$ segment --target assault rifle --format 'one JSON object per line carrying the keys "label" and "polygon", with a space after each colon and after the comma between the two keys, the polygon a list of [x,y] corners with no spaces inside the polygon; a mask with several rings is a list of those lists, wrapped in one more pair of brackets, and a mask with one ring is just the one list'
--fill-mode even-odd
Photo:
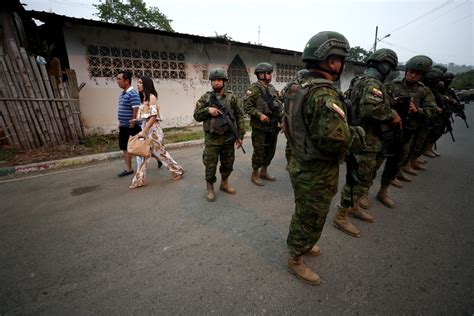
{"label": "assault rifle", "polygon": [[400,96],[395,98],[394,99],[393,108],[396,110],[402,121],[403,131],[403,135],[404,141],[407,141],[415,132],[411,123],[411,114],[409,111],[411,100],[411,96]]}
{"label": "assault rifle", "polygon": [[464,122],[467,128],[469,128],[469,126],[467,122],[467,118],[464,111],[464,104],[462,103],[461,102],[454,91],[450,88],[448,88],[447,91],[450,96],[459,104],[459,107],[454,108],[453,111],[455,114],[455,115],[460,117]]}
{"label": "assault rifle", "polygon": [[[221,120],[217,121],[215,128],[221,128],[227,125],[232,133],[234,140],[241,140],[241,138],[237,128],[237,123],[233,111],[220,102],[215,92],[212,92],[210,100],[211,104],[217,105],[219,110],[222,114],[220,116]],[[246,152],[242,144],[240,147],[245,155]]]}
{"label": "assault rifle", "polygon": [[280,109],[274,103],[273,97],[270,94],[266,88],[259,87],[261,91],[263,100],[267,104],[269,109],[272,113],[263,113],[268,116],[270,120],[271,129],[272,133],[277,133],[277,126],[278,124],[276,116],[277,116],[277,111]]}
{"label": "assault rifle", "polygon": [[443,110],[444,111],[440,114],[446,127],[445,133],[449,132],[453,142],[455,142],[455,140],[453,134],[453,130],[450,117],[451,117],[452,113],[450,108],[449,107],[449,106],[443,99],[439,93],[435,91],[434,93],[435,99],[436,104],[440,106]]}

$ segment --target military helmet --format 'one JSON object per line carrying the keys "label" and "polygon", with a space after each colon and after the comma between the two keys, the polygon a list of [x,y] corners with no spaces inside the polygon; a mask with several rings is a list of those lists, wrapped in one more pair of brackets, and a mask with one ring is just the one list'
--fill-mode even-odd
{"label": "military helmet", "polygon": [[409,59],[406,64],[405,67],[406,70],[412,70],[419,71],[425,74],[429,71],[432,65],[432,59],[427,56],[423,55],[418,55]]}
{"label": "military helmet", "polygon": [[273,67],[271,64],[264,62],[260,62],[262,63],[258,63],[255,68],[254,74],[263,73],[270,73],[270,75],[273,71]]}
{"label": "military helmet", "polygon": [[432,67],[426,74],[425,77],[425,79],[434,79],[434,80],[438,79],[442,79],[443,77],[443,73],[440,69]]}
{"label": "military helmet", "polygon": [[368,56],[367,63],[370,61],[383,62],[385,61],[389,63],[392,67],[394,69],[397,67],[398,63],[398,59],[397,55],[394,51],[390,49],[383,48],[377,50]]}
{"label": "military helmet", "polygon": [[441,64],[437,64],[431,67],[436,68],[440,70],[444,73],[448,72],[447,71],[447,67]]}
{"label": "military helmet", "polygon": [[443,79],[453,80],[455,76],[454,73],[450,72],[445,72],[443,76]]}
{"label": "military helmet", "polygon": [[220,79],[227,81],[228,80],[228,76],[227,73],[224,69],[220,68],[214,68],[209,71],[209,80],[213,80]]}
{"label": "military helmet", "polygon": [[330,55],[334,55],[338,56],[345,57],[349,56],[349,52],[350,46],[348,40],[341,34],[337,32],[329,31],[324,31],[318,33],[311,38],[307,43],[303,51],[302,58],[302,62],[313,61],[322,61],[327,59]]}

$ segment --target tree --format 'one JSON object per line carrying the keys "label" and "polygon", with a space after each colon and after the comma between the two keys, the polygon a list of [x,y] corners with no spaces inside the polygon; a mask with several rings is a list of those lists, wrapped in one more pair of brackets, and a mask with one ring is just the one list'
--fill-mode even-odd
{"label": "tree", "polygon": [[95,15],[102,21],[139,27],[155,29],[174,32],[170,24],[173,21],[169,19],[156,7],[151,7],[147,8],[145,2],[141,0],[130,0],[127,4],[119,0],[106,0],[104,3],[94,4],[98,11]]}
{"label": "tree", "polygon": [[347,58],[348,60],[358,62],[365,62],[365,61],[371,53],[371,52],[366,50],[363,48],[359,46],[354,46],[356,47],[351,47],[349,50],[349,54],[350,54]]}
{"label": "tree", "polygon": [[227,41],[231,41],[233,40],[232,37],[231,37],[228,35],[226,34],[228,33],[222,34],[221,35],[216,32],[214,33],[216,34],[215,38],[219,38],[223,39]]}
{"label": "tree", "polygon": [[474,89],[474,70],[471,70],[466,72],[457,74],[454,79],[450,87],[454,89],[460,89],[458,90],[467,89]]}

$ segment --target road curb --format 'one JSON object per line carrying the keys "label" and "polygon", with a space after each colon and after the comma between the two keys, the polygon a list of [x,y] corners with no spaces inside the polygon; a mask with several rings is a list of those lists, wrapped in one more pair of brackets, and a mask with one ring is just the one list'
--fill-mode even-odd
{"label": "road curb", "polygon": [[[24,165],[13,166],[0,168],[0,177],[15,174],[24,174],[39,171],[43,171],[67,167],[82,165],[97,162],[122,158],[123,156],[122,151],[116,151],[91,155],[73,157],[64,159],[41,162]],[[168,144],[166,146],[167,150],[203,145],[204,143],[204,139],[195,140]]]}

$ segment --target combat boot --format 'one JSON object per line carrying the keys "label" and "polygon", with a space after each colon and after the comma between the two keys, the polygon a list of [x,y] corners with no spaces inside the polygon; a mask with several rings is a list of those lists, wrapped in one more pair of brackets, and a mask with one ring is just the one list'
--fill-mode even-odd
{"label": "combat boot", "polygon": [[312,285],[317,285],[321,283],[321,278],[313,271],[308,267],[305,264],[302,256],[293,257],[289,255],[288,262],[288,267],[290,271],[298,278],[303,281]]}
{"label": "combat boot", "polygon": [[208,182],[207,183],[207,192],[206,199],[210,202],[211,202],[215,201],[215,197],[213,184]]}
{"label": "combat boot", "polygon": [[356,227],[348,220],[347,215],[349,209],[347,208],[343,208],[342,206],[338,206],[338,210],[334,218],[333,219],[333,223],[335,227],[348,234],[354,237],[360,237],[360,230]]}
{"label": "combat boot", "polygon": [[403,186],[401,182],[396,178],[391,181],[391,185],[392,185],[398,188],[403,188]]}
{"label": "combat boot", "polygon": [[251,181],[255,184],[259,186],[263,186],[264,185],[263,181],[259,178],[258,169],[253,169],[253,171],[251,177]]}
{"label": "combat boot", "polygon": [[368,209],[370,207],[368,193],[364,194],[359,200],[359,206],[365,209]]}
{"label": "combat boot", "polygon": [[268,174],[266,165],[265,167],[261,167],[259,175],[259,178],[262,179],[270,181],[276,181],[276,178]]}
{"label": "combat boot", "polygon": [[418,175],[417,171],[411,168],[410,163],[411,162],[407,162],[401,169],[405,172],[411,175],[416,176]]}
{"label": "combat boot", "polygon": [[427,164],[428,161],[423,158],[420,156],[416,159],[418,163],[423,164]]}
{"label": "combat boot", "polygon": [[407,182],[412,182],[412,179],[403,173],[401,172],[399,172],[396,177],[399,181],[400,180]]}
{"label": "combat boot", "polygon": [[354,201],[354,205],[353,207],[348,209],[348,214],[356,218],[370,223],[374,222],[374,217],[367,212],[366,212],[359,207],[359,203],[358,201]]}
{"label": "combat boot", "polygon": [[236,192],[236,190],[232,187],[228,185],[228,177],[222,177],[221,183],[220,186],[220,190],[227,193],[231,194],[235,194]]}
{"label": "combat boot", "polygon": [[423,154],[424,155],[431,158],[436,158],[437,156],[434,152],[433,148],[433,144],[428,144]]}
{"label": "combat boot", "polygon": [[310,250],[305,253],[305,255],[310,256],[319,256],[321,253],[320,247],[316,245],[314,245]]}
{"label": "combat boot", "polygon": [[416,170],[420,170],[425,171],[426,169],[425,167],[418,163],[419,162],[415,159],[414,159],[410,161],[411,167]]}
{"label": "combat boot", "polygon": [[393,201],[388,195],[388,191],[389,185],[381,185],[380,189],[377,195],[377,198],[381,203],[390,208],[394,208],[395,206],[395,205]]}

